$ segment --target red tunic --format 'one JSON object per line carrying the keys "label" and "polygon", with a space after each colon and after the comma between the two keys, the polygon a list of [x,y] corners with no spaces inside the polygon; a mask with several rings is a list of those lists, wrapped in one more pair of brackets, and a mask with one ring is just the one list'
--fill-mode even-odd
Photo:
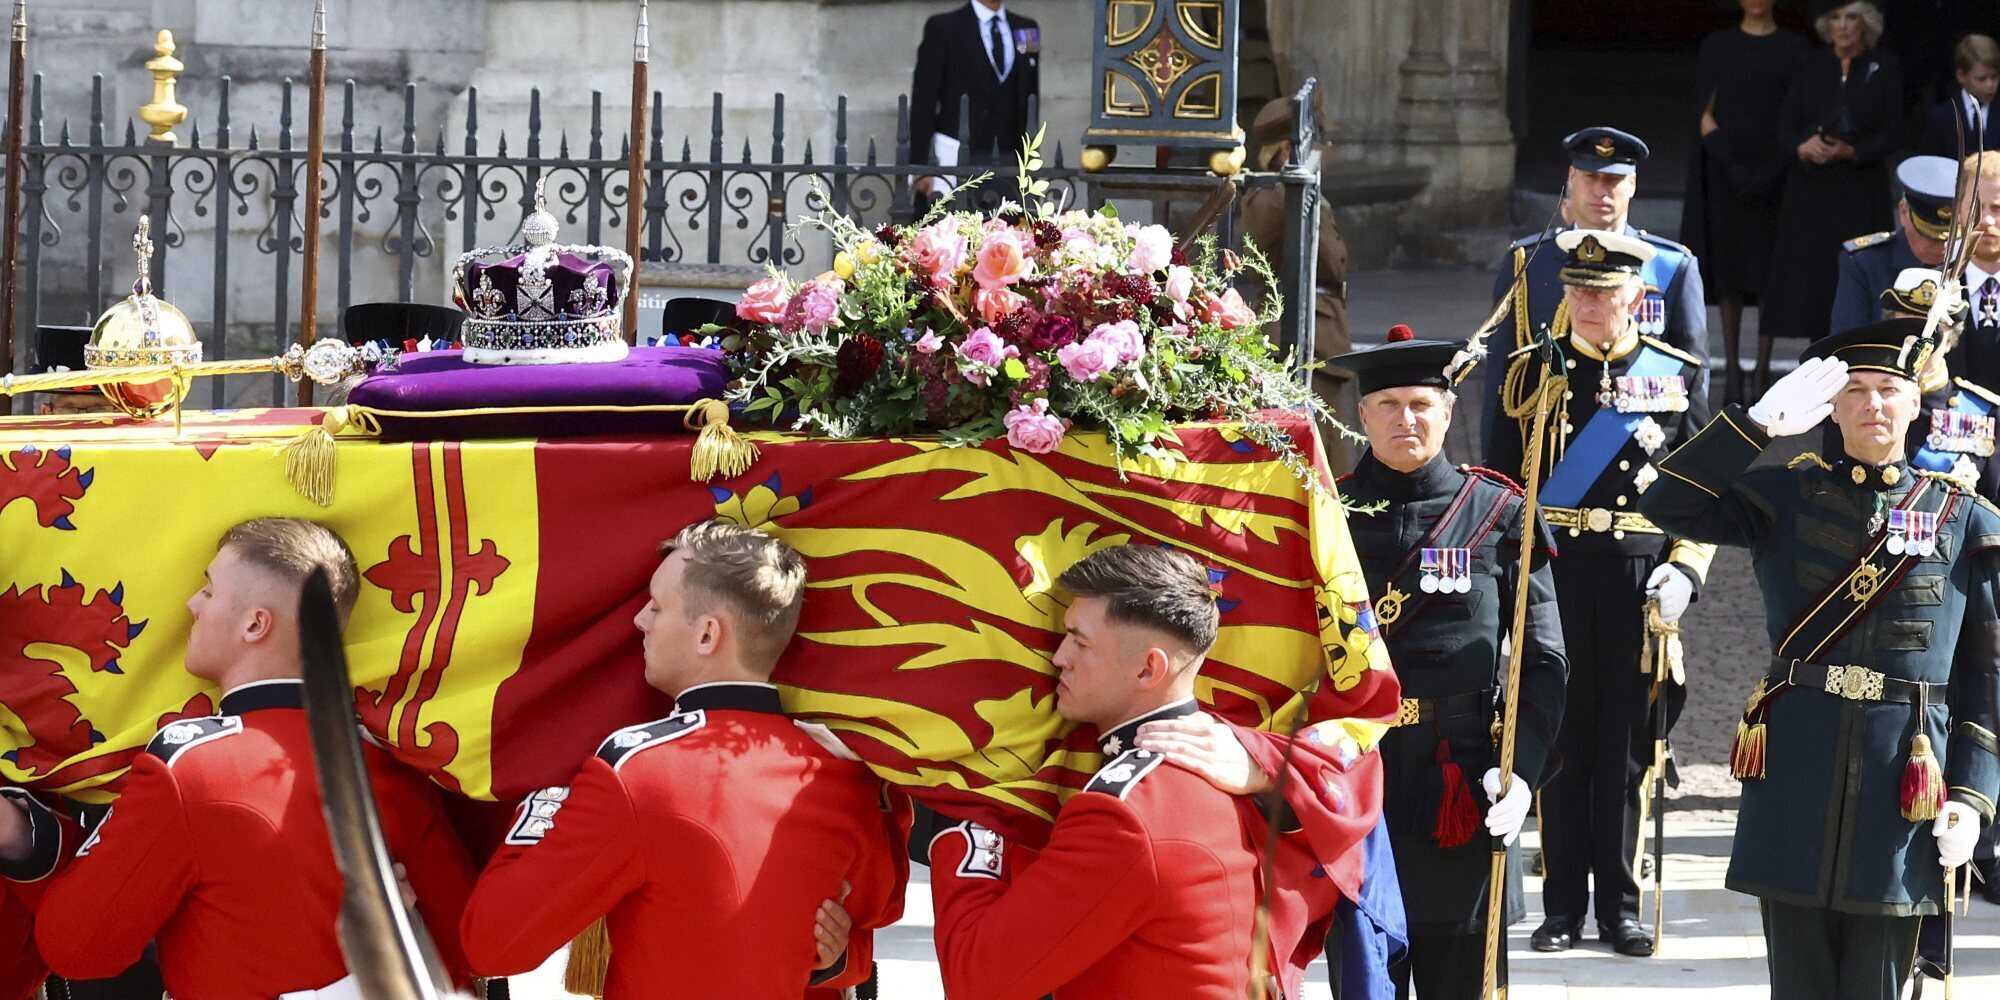
{"label": "red tunic", "polygon": [[[1128,750],[1114,757],[1085,789],[1062,807],[1047,844],[1036,854],[969,823],[939,834],[931,848],[936,945],[947,994],[955,1000],[1034,998],[1176,997],[1191,1000],[1241,1000],[1247,989],[1252,929],[1257,901],[1257,840],[1265,826],[1249,800],[1229,795],[1145,750]],[[1108,754],[1130,746],[1139,723],[1197,711],[1192,700],[1123,725],[1103,738]]]}
{"label": "red tunic", "polygon": [[[343,890],[325,827],[299,682],[277,681],[242,686],[221,699],[224,715],[170,725],[138,756],[111,813],[49,888],[37,911],[37,941],[55,972],[71,979],[110,978],[132,965],[155,938],[164,982],[171,994],[203,1000],[265,1000],[280,993],[325,987],[348,975],[334,930]],[[462,979],[463,962],[452,937],[475,871],[446,820],[436,788],[371,743],[365,752],[390,854],[406,866],[422,915],[454,977]]]}
{"label": "red tunic", "polygon": [[898,920],[909,866],[903,848],[910,821],[908,806],[860,762],[841,758],[780,712],[776,689],[767,684],[704,684],[681,693],[672,717],[612,734],[567,787],[545,789],[525,799],[505,843],[483,872],[462,921],[462,939],[473,968],[483,975],[512,975],[533,969],[598,917],[606,917],[611,945],[605,1000],[656,1000],[690,984],[727,983],[730,997],[798,1000],[812,976],[814,911],[847,880],[853,888],[845,903],[854,927],[847,964],[833,985],[857,984],[868,976],[871,930]]}
{"label": "red tunic", "polygon": [[29,856],[17,862],[0,861],[0,874],[6,881],[0,884],[0,1000],[25,1000],[34,996],[49,973],[34,943],[34,909],[61,863],[79,844],[82,834],[77,824],[42,801],[16,788],[0,789],[0,808],[14,808],[16,802],[23,808],[29,820],[32,846]]}

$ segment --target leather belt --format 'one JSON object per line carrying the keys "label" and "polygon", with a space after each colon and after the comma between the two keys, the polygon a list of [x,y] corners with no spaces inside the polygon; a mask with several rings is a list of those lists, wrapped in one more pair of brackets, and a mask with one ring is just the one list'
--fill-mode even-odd
{"label": "leather belt", "polygon": [[1402,698],[1396,726],[1406,726],[1443,718],[1447,719],[1479,714],[1483,710],[1490,710],[1493,703],[1493,693],[1490,688],[1436,699]]}
{"label": "leather belt", "polygon": [[1663,530],[1656,526],[1644,515],[1637,512],[1593,507],[1577,508],[1543,506],[1537,508],[1550,528],[1565,528],[1575,533],[1587,532],[1598,533],[1610,532],[1621,536],[1626,533],[1664,534]]}
{"label": "leather belt", "polygon": [[1772,656],[1772,681],[1786,681],[1798,688],[1816,690],[1850,701],[1915,704],[1921,701],[1932,704],[1945,704],[1948,684],[1912,681],[1889,677],[1865,666],[1811,663]]}

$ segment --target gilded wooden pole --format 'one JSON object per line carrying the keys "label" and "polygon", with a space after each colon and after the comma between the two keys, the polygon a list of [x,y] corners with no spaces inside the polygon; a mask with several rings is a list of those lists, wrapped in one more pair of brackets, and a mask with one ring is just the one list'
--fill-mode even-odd
{"label": "gilded wooden pole", "polygon": [[[22,174],[24,166],[23,139],[26,126],[24,107],[26,84],[25,53],[27,35],[26,0],[14,0],[10,39],[8,110],[5,158],[5,208],[4,234],[0,236],[0,366],[11,371],[15,366],[15,331],[17,316],[19,244],[21,218]],[[0,401],[0,416],[11,412],[11,401]]]}
{"label": "gilded wooden pole", "polygon": [[[300,331],[298,335],[299,342],[309,344],[315,341],[317,312],[320,223],[321,175],[324,158],[326,68],[326,0],[316,0],[312,28],[308,86],[309,106],[307,148],[302,195],[304,209]],[[310,381],[301,381],[298,401],[301,406],[313,405],[313,390]]]}
{"label": "gilded wooden pole", "polygon": [[633,271],[623,304],[623,330],[626,343],[638,345],[641,236],[644,219],[645,162],[648,101],[649,95],[649,29],[647,0],[640,0],[633,55],[632,99],[628,145],[628,180],[625,251],[632,261]]}

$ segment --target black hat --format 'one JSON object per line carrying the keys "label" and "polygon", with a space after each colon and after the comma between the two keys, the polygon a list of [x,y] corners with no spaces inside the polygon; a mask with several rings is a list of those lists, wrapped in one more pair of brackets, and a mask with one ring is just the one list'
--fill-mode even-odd
{"label": "black hat", "polygon": [[1846,362],[1850,371],[1879,371],[1913,380],[1921,373],[1935,344],[1934,338],[1925,338],[1926,319],[1910,317],[1900,317],[1875,322],[1830,335],[1810,344],[1800,357],[1801,361],[1824,357],[1832,357]]}
{"label": "black hat", "polygon": [[1635,136],[1618,129],[1600,126],[1586,128],[1570,134],[1562,142],[1574,168],[1588,172],[1615,174],[1631,174],[1636,172],[1637,165],[1647,159],[1650,153],[1648,145]]}
{"label": "black hat", "polygon": [[1912,224],[1920,234],[1934,240],[1947,239],[1953,220],[1956,184],[1959,172],[1959,165],[1947,157],[1923,155],[1907,158],[1896,169],[1896,179],[1903,191],[1903,199],[1909,208]]}
{"label": "black hat", "polygon": [[1425,386],[1449,391],[1454,385],[1444,371],[1462,346],[1451,342],[1415,339],[1412,330],[1406,325],[1399,324],[1391,328],[1383,345],[1329,359],[1333,366],[1352,370],[1357,378],[1359,394],[1363,396],[1384,389],[1407,386]]}
{"label": "black hat", "polygon": [[1655,256],[1656,252],[1652,245],[1638,238],[1608,231],[1573,229],[1557,234],[1557,246],[1567,255],[1559,274],[1563,284],[1599,288],[1617,287],[1639,274],[1644,264]]}
{"label": "black hat", "polygon": [[[85,348],[93,331],[91,326],[37,326],[35,350],[31,358],[29,371],[36,374],[67,371],[82,371],[85,367]],[[96,386],[48,390],[52,393],[96,394],[100,391]]]}

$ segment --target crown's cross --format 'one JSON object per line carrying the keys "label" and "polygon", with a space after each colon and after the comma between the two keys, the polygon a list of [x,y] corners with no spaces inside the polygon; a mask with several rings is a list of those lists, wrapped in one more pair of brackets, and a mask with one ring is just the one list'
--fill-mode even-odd
{"label": "crown's cross", "polygon": [[132,241],[132,247],[137,260],[138,276],[133,287],[135,295],[150,295],[150,262],[154,254],[154,245],[150,238],[150,217],[142,214],[139,218],[137,230]]}

